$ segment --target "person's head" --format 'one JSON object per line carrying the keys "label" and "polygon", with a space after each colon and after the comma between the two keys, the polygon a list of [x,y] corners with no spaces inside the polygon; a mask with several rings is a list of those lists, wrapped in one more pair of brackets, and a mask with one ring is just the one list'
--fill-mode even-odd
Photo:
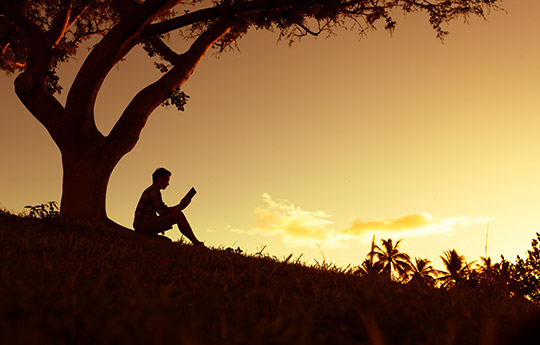
{"label": "person's head", "polygon": [[164,168],[157,168],[152,175],[153,184],[157,186],[157,187],[161,189],[165,189],[168,185],[169,183],[170,177],[172,174],[171,172]]}

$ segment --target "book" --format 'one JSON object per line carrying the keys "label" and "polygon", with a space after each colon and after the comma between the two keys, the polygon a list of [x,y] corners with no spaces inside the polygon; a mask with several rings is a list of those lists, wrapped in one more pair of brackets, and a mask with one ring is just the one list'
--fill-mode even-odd
{"label": "book", "polygon": [[182,200],[190,199],[194,198],[193,197],[197,192],[193,186],[187,193]]}

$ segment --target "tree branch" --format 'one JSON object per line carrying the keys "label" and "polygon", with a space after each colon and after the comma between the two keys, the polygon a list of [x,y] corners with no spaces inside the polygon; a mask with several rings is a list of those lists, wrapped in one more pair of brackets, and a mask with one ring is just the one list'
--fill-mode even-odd
{"label": "tree branch", "polygon": [[62,0],[60,6],[61,9],[59,13],[53,20],[51,27],[47,33],[51,47],[52,47],[59,43],[61,39],[64,35],[69,26],[72,3],[72,0]]}
{"label": "tree branch", "polygon": [[93,117],[93,109],[98,91],[107,75],[117,62],[125,56],[140,40],[139,34],[142,29],[158,16],[175,5],[182,0],[148,0],[135,8],[128,16],[123,17],[117,25],[107,33],[103,39],[95,47],[84,62],[77,75],[69,92],[66,103],[66,113],[88,130],[97,130]]}
{"label": "tree branch", "polygon": [[26,71],[19,75],[15,81],[15,91],[20,100],[36,119],[42,123],[49,132],[58,145],[60,136],[60,120],[63,114],[64,109],[58,101],[46,88],[47,74],[52,67],[52,57],[49,42],[44,32],[30,20],[24,16],[17,7],[10,3],[2,2],[0,5],[0,12],[6,14],[24,33],[32,43],[30,45],[31,49],[28,60],[26,64]]}
{"label": "tree branch", "polygon": [[[317,36],[324,30],[320,28],[316,32],[311,30],[310,28],[303,24],[297,24],[298,26],[304,30],[306,34],[309,34],[313,36]],[[324,29],[324,26],[323,27]]]}
{"label": "tree branch", "polygon": [[114,7],[117,9],[121,16],[127,16],[129,12],[133,10],[137,7],[141,5],[140,4],[133,0],[112,0]]}
{"label": "tree branch", "polygon": [[[143,31],[141,37],[146,38],[153,36],[159,35],[200,22],[217,19],[250,12],[279,9],[306,7],[307,8],[314,8],[319,1],[321,8],[324,6],[324,1],[302,0],[253,0],[239,3],[231,3],[208,8],[201,9],[193,12],[187,13],[179,17],[148,25]],[[340,3],[339,8],[345,12],[346,8],[360,7],[350,13],[361,14],[367,11],[378,10],[396,6],[397,1],[382,6],[377,4],[377,2],[368,0],[349,0],[351,1]]]}
{"label": "tree branch", "polygon": [[15,90],[18,97],[24,105],[30,112],[47,130],[57,145],[60,146],[62,134],[61,120],[64,113],[64,108],[57,99],[43,87],[36,87],[34,78],[32,74],[28,72],[24,72],[15,79]]}
{"label": "tree branch", "polygon": [[290,7],[301,6],[309,6],[313,2],[308,0],[258,0],[256,1],[251,1],[238,4],[220,5],[215,7],[198,10],[194,12],[187,13],[179,17],[148,25],[143,31],[141,36],[145,38],[166,33],[199,22],[228,17],[250,11],[267,10]]}
{"label": "tree branch", "polygon": [[5,55],[8,48],[11,43],[9,42],[8,42],[2,47],[1,51],[2,49],[2,55]]}
{"label": "tree branch", "polygon": [[118,153],[124,154],[130,151],[135,145],[144,126],[151,113],[162,103],[168,98],[173,90],[186,82],[202,58],[211,46],[228,32],[233,26],[232,21],[224,20],[212,26],[201,34],[184,54],[178,56],[174,64],[173,68],[154,83],[141,90],[133,99],[125,110],[107,138],[112,145],[109,146],[120,149]]}
{"label": "tree branch", "polygon": [[89,2],[77,15],[73,15],[72,11],[71,13],[70,11],[70,19],[68,23],[68,28],[72,26],[84,13],[90,6],[91,2]]}
{"label": "tree branch", "polygon": [[156,36],[157,37],[152,37],[147,40],[158,53],[161,56],[166,60],[172,64],[174,64],[178,59],[180,55],[173,51],[170,47],[166,45],[164,41]]}
{"label": "tree branch", "polygon": [[4,13],[10,19],[20,28],[31,42],[29,56],[26,62],[27,70],[31,70],[36,76],[34,77],[41,77],[43,84],[45,81],[45,73],[50,69],[52,62],[51,51],[47,37],[41,29],[24,15],[12,2],[0,2],[0,13]]}
{"label": "tree branch", "polygon": [[77,35],[79,36],[74,35],[74,36],[71,42],[72,42],[77,45],[83,41],[83,40],[88,38],[92,36],[103,35],[109,32],[111,30],[107,29],[103,29],[105,30],[91,31],[87,32],[83,35]]}

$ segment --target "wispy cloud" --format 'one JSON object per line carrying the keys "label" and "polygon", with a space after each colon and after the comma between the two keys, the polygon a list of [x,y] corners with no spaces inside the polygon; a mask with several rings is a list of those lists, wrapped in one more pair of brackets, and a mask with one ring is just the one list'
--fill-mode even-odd
{"label": "wispy cloud", "polygon": [[456,229],[469,227],[475,224],[486,224],[490,218],[486,217],[474,217],[470,215],[465,216],[437,218],[426,212],[395,218],[383,218],[375,220],[365,221],[354,218],[349,226],[343,229],[336,229],[332,227],[334,223],[328,214],[322,210],[314,211],[307,211],[287,200],[274,201],[269,194],[265,193],[262,196],[266,206],[261,208],[256,208],[254,212],[256,217],[253,228],[247,231],[241,231],[252,235],[259,234],[267,236],[280,236],[285,243],[292,245],[323,246],[327,247],[346,246],[350,240],[370,241],[374,233],[378,237],[396,238],[419,237],[434,235],[450,235],[455,233]]}
{"label": "wispy cloud", "polygon": [[260,233],[264,233],[270,235],[280,235],[286,243],[293,244],[301,244],[313,246],[335,242],[335,230],[328,228],[334,223],[329,220],[329,215],[322,211],[307,211],[293,204],[287,200],[274,201],[269,194],[263,193],[263,199],[266,204],[265,208],[256,208],[254,212],[256,216],[254,230]]}
{"label": "wispy cloud", "polygon": [[367,240],[375,233],[380,237],[398,237],[402,238],[411,237],[419,237],[433,235],[444,235],[453,234],[459,226],[461,228],[469,227],[476,224],[486,224],[491,219],[488,217],[474,217],[470,215],[455,217],[448,217],[438,218],[433,216],[427,212],[422,212],[418,214],[409,215],[398,218],[383,218],[372,221],[364,221],[357,219],[353,219],[350,226],[344,229],[342,233],[352,237],[356,237]]}

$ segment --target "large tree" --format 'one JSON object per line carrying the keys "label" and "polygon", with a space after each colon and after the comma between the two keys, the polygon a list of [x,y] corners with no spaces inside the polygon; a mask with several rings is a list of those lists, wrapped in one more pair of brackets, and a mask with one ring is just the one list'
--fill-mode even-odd
{"label": "large tree", "polygon": [[[188,79],[205,53],[212,47],[222,50],[232,46],[251,28],[274,30],[291,41],[303,36],[330,33],[341,27],[353,28],[364,34],[381,20],[386,29],[393,30],[396,24],[391,16],[399,11],[428,13],[429,22],[439,38],[447,34],[441,25],[453,19],[470,15],[484,16],[489,9],[496,7],[499,0],[212,0],[15,0],[0,0],[0,68],[9,73],[19,73],[15,79],[15,91],[20,100],[34,117],[43,124],[61,152],[63,168],[63,188],[60,214],[67,220],[108,224],[105,205],[107,187],[110,175],[120,159],[134,147],[149,116],[162,103],[174,104],[181,110],[187,97],[179,89]],[[124,110],[108,135],[104,135],[97,129],[94,118],[95,101],[105,79],[115,66],[137,45],[143,45],[149,55],[162,59],[155,65],[163,72],[163,76],[138,92]],[[97,41],[85,59],[68,92],[65,104],[61,104],[54,95],[62,89],[55,71],[57,66],[76,54],[82,42],[92,37]],[[189,48],[181,54],[172,50],[166,38],[172,31],[182,31],[184,39],[189,40]]]}

